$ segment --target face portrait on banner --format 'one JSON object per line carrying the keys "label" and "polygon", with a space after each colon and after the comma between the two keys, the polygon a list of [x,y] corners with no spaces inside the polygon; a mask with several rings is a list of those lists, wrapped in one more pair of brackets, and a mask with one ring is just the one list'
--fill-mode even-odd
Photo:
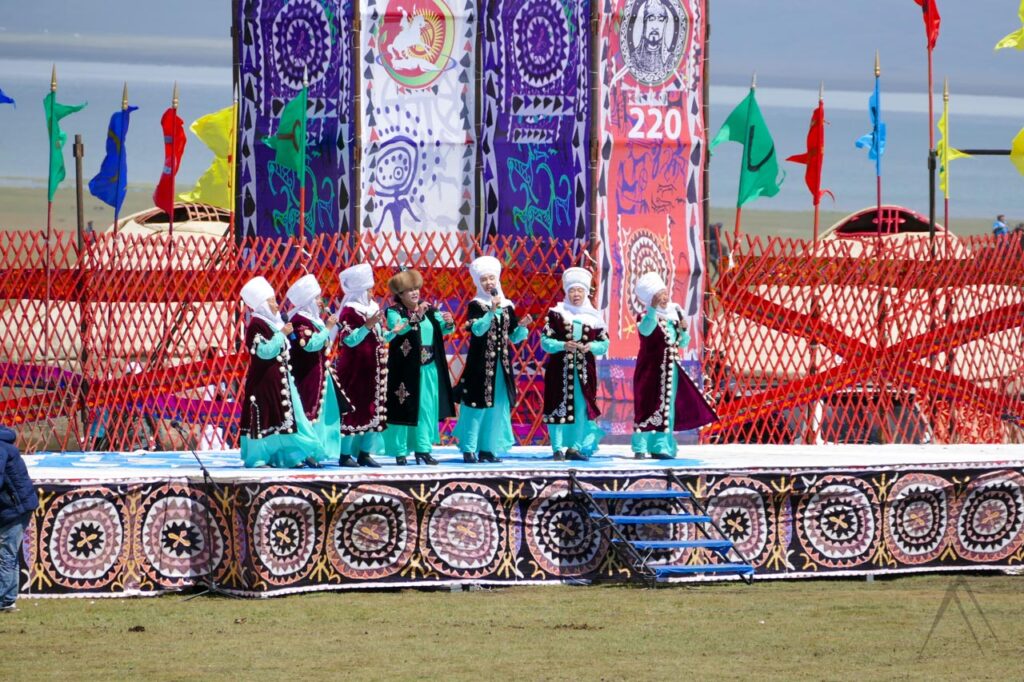
{"label": "face portrait on banner", "polygon": [[689,33],[688,18],[678,0],[632,0],[626,4],[622,17],[619,39],[624,63],[638,83],[645,85],[659,85],[674,75],[682,59]]}

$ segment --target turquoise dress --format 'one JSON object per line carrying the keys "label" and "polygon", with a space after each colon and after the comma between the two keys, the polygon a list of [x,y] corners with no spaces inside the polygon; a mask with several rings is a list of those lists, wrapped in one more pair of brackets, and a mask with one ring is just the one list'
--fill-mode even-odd
{"label": "turquoise dress", "polygon": [[[596,452],[600,440],[604,433],[593,420],[588,417],[587,404],[583,394],[578,372],[574,372],[573,411],[575,423],[561,424],[549,423],[548,428],[552,451],[556,453],[569,449],[574,449],[588,457]],[[545,336],[541,340],[542,349],[548,353],[564,352],[565,342]],[[609,340],[591,342],[591,353],[597,357],[608,352]],[[579,341],[582,336],[582,321],[572,320],[572,340]]]}
{"label": "turquoise dress", "polygon": [[[668,409],[669,425],[667,432],[642,431],[633,433],[631,444],[632,451],[636,454],[640,453],[661,454],[675,456],[678,448],[674,433],[675,409]],[[687,346],[690,341],[689,331],[684,331],[677,337],[675,325],[667,324],[664,328],[669,346]],[[641,335],[648,336],[655,330],[658,325],[657,313],[653,309],[649,309],[646,315],[638,324],[638,330]],[[670,396],[669,405],[674,405],[678,387],[678,364],[673,361],[670,388]]]}
{"label": "turquoise dress", "polygon": [[[296,428],[295,433],[274,433],[256,439],[243,434],[240,439],[240,454],[245,467],[269,466],[283,468],[299,467],[309,459],[321,462],[326,459],[327,455],[313,425],[306,417],[294,381],[286,367],[287,355],[280,369],[289,393],[290,404],[282,406],[291,412]],[[253,345],[256,356],[263,361],[280,360],[281,353],[288,353],[288,341],[280,331],[275,331],[269,340],[259,335]],[[274,393],[273,388],[269,387],[269,392]]]}
{"label": "turquoise dress", "polygon": [[[488,408],[478,408],[470,407],[463,403],[460,408],[454,435],[458,440],[460,450],[465,453],[489,452],[499,456],[509,451],[515,442],[511,424],[511,409],[503,371],[496,371],[494,379],[494,395],[493,406]],[[471,324],[471,333],[478,338],[486,335],[494,320],[505,314],[505,308],[491,310]],[[526,327],[518,326],[509,335],[509,340],[513,343],[520,343],[527,338],[529,331]]]}
{"label": "turquoise dress", "polygon": [[[325,378],[319,417],[313,424],[314,430],[324,449],[326,458],[333,461],[337,459],[341,450],[341,434],[340,430],[341,418],[340,408],[334,386],[332,375]],[[302,351],[316,354],[323,351],[331,339],[331,334],[321,319],[307,318],[318,330],[307,339]]]}
{"label": "turquoise dress", "polygon": [[[437,367],[432,363],[420,366],[420,381],[418,419],[416,426],[389,424],[383,434],[386,455],[396,457],[408,457],[410,453],[431,453],[433,446],[440,443],[439,428],[439,384]],[[433,325],[425,323],[418,325],[420,334],[421,348],[431,348],[434,340]],[[454,331],[454,324],[446,325],[440,315],[435,310],[434,318],[442,332],[442,336],[446,336]],[[387,312],[387,323],[389,328],[393,328],[404,319],[395,311],[390,308]],[[412,332],[414,327],[410,325],[398,333],[398,337]]]}

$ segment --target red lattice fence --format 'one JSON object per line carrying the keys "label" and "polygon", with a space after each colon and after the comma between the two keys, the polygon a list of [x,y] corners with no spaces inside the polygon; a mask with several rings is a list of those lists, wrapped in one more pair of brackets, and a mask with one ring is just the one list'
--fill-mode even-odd
{"label": "red lattice fence", "polygon": [[[465,263],[486,250],[505,262],[504,287],[521,312],[540,318],[561,296],[560,273],[578,260],[577,245],[534,239],[501,239],[482,245],[466,235],[410,233],[401,236],[365,235],[358,239],[323,237],[303,243],[259,239],[239,245],[228,239],[99,235],[79,250],[72,235],[58,235],[48,248],[40,233],[4,232],[0,234],[0,422],[16,426],[24,449],[179,448],[186,445],[169,424],[176,419],[189,426],[189,443],[212,448],[237,446],[237,400],[248,359],[241,344],[243,317],[237,291],[249,277],[262,273],[282,294],[301,273],[315,273],[334,307],[340,297],[336,272],[363,259],[378,267],[377,297],[387,298],[386,281],[398,263],[418,268],[425,276],[424,294],[461,318],[474,291]],[[907,240],[862,238],[818,242],[747,238],[730,245],[735,265],[710,281],[704,374],[723,421],[701,433],[705,442],[1017,442],[1024,409],[1024,250],[1015,238],[980,238],[930,243],[927,237]],[[538,325],[518,353],[521,398],[513,417],[521,443],[545,439],[541,418],[541,353]],[[453,377],[459,377],[468,339],[459,331],[449,343]],[[608,413],[627,418],[629,390],[623,390],[623,404],[607,405]],[[623,369],[619,384],[631,380]]]}
{"label": "red lattice fence", "polygon": [[797,240],[745,238],[731,245],[735,263],[710,287],[705,369],[722,421],[701,435],[707,440],[730,442],[1017,442],[1024,405],[1024,246],[1016,237],[938,238],[933,242],[925,235],[898,238],[866,236],[810,242]]}

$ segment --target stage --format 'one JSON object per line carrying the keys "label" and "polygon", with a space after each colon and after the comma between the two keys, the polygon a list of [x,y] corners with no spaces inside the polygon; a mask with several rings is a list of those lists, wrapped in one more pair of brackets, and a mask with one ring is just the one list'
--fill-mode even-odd
{"label": "stage", "polygon": [[[749,445],[682,446],[675,461],[635,460],[626,445],[612,445],[588,462],[554,462],[546,448],[516,448],[501,464],[467,465],[452,447],[434,452],[441,465],[346,469],[244,469],[236,451],[198,452],[211,476],[207,483],[192,452],[44,453],[26,456],[42,503],[25,537],[23,593],[38,596],[136,596],[186,589],[212,572],[219,587],[234,594],[257,597],[307,591],[371,587],[425,587],[475,583],[495,585],[628,579],[628,571],[569,492],[569,472],[593,490],[642,490],[666,488],[669,472],[706,505],[711,516],[755,567],[757,579],[959,570],[1017,570],[1024,561],[1024,447],[1008,445],[918,446],[783,446]],[[606,502],[609,513],[660,514],[679,512],[672,500]],[[680,524],[633,530],[641,539],[690,538],[694,527]],[[707,549],[661,551],[671,563],[707,563]]]}

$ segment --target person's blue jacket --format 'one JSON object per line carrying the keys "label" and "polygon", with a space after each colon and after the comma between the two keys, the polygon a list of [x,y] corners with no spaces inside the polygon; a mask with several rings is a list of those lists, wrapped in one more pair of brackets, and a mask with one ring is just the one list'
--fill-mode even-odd
{"label": "person's blue jacket", "polygon": [[39,503],[36,491],[24,461],[18,449],[14,444],[16,435],[14,431],[4,426],[0,426],[0,527],[4,527],[19,520],[37,508]]}

